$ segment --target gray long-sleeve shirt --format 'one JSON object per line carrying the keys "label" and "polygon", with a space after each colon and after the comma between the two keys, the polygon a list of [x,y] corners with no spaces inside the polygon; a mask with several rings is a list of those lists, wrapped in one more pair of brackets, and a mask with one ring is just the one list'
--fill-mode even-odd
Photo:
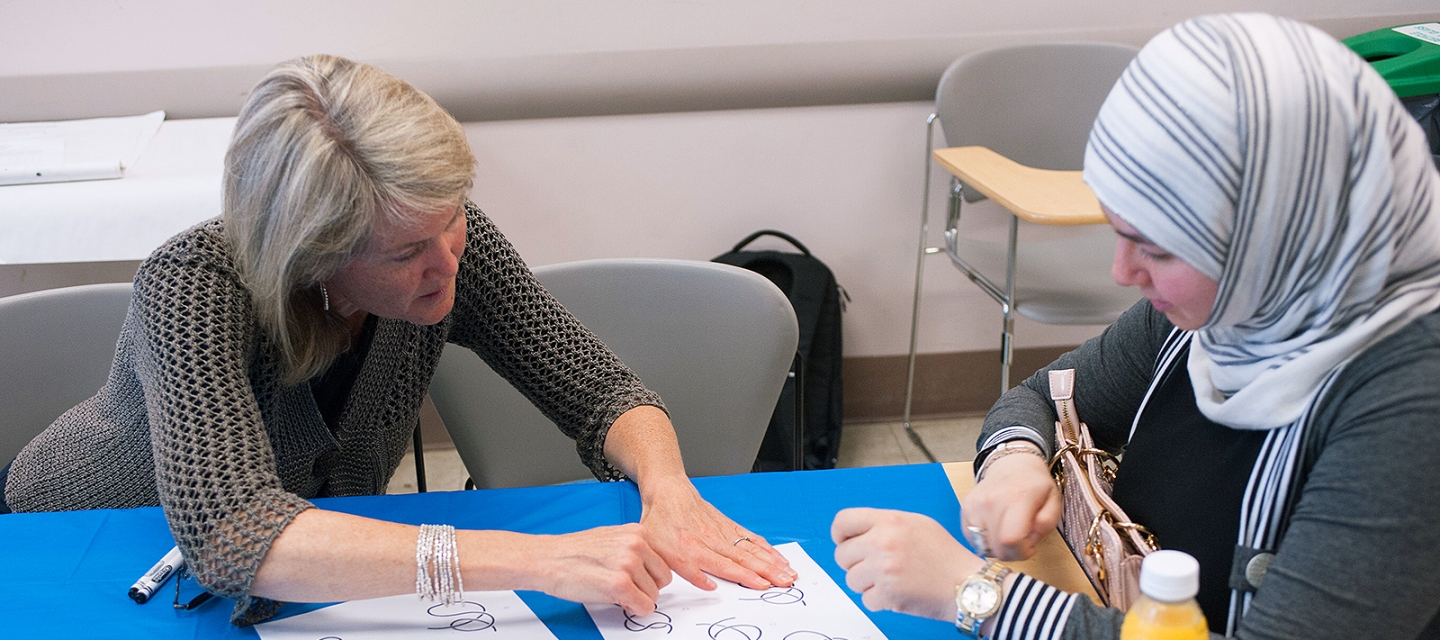
{"label": "gray long-sleeve shirt", "polygon": [[[1440,638],[1440,473],[1440,315],[1439,311],[1419,319],[1363,352],[1349,364],[1319,403],[1308,439],[1312,444],[1299,464],[1304,480],[1273,563],[1235,635],[1241,638]],[[978,447],[1017,437],[1034,439],[1053,451],[1054,406],[1049,399],[1048,370],[1076,368],[1076,408],[1100,446],[1115,451],[1124,447],[1133,418],[1154,375],[1157,353],[1174,326],[1143,300],[1104,332],[1006,393],[988,414]],[[1024,577],[1006,594],[996,638],[1118,639],[1123,614]]]}

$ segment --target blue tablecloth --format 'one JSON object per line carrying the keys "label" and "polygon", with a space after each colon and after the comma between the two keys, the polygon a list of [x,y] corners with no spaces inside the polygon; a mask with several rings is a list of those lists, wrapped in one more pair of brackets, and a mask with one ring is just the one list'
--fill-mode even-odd
{"label": "blue tablecloth", "polygon": [[[173,610],[173,581],[147,605],[137,605],[125,596],[130,585],[174,544],[159,508],[0,515],[0,540],[4,550],[0,570],[0,637],[71,638],[256,638],[254,629],[233,627],[227,620],[234,602],[217,598],[190,613]],[[889,508],[928,513],[958,537],[960,507],[940,464],[804,472],[770,473],[698,479],[694,482],[702,494],[720,510],[773,543],[798,542],[843,587],[845,575],[834,562],[829,528],[835,512],[852,505]],[[633,483],[587,483],[547,487],[324,499],[314,501],[322,508],[404,523],[447,523],[459,528],[500,529],[532,533],[560,533],[639,520],[640,502]],[[561,640],[599,640],[600,635],[581,606],[532,592],[520,594]],[[884,612],[869,615],[892,640],[929,637],[953,639],[956,633],[952,624]],[[316,605],[286,605],[282,616],[313,609]]]}

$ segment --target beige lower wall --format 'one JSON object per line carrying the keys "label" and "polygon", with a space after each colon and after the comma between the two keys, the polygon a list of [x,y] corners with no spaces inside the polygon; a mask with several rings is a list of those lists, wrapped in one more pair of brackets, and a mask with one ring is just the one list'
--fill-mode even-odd
{"label": "beige lower wall", "polygon": [[132,280],[140,264],[140,260],[104,262],[27,264],[0,264],[0,297],[56,288],[89,284],[127,282]]}
{"label": "beige lower wall", "polygon": [[[979,351],[921,354],[917,358],[911,415],[917,419],[975,415],[983,415],[999,397],[1000,351]],[[908,355],[845,358],[843,365],[844,400],[844,419],[847,424],[899,420],[903,417]],[[1053,346],[1015,349],[1011,371],[1011,385],[1017,384],[1074,346]]]}

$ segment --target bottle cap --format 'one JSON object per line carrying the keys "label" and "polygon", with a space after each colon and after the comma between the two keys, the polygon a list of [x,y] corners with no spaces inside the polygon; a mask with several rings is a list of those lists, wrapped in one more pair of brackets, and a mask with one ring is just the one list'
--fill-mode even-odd
{"label": "bottle cap", "polygon": [[1199,581],[1199,565],[1197,560],[1184,552],[1172,550],[1160,550],[1146,556],[1142,563],[1139,584],[1141,592],[1152,599],[1164,602],[1177,602],[1193,598],[1198,593]]}

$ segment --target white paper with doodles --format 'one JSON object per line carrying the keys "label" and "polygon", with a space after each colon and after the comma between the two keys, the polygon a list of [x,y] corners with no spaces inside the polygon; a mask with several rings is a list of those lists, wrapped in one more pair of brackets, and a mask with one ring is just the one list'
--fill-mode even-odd
{"label": "white paper with doodles", "polygon": [[478,591],[465,593],[464,602],[448,606],[423,600],[414,594],[347,602],[279,620],[258,624],[255,628],[263,640],[401,640],[411,638],[434,640],[445,638],[483,637],[487,640],[531,639],[540,640],[555,640],[555,636],[513,591]]}
{"label": "white paper with doodles", "polygon": [[642,617],[629,617],[616,605],[585,605],[605,640],[885,640],[885,636],[823,569],[796,542],[776,546],[800,576],[793,587],[755,591],[718,579],[716,591],[702,591],[677,576],[661,593],[657,613]]}

